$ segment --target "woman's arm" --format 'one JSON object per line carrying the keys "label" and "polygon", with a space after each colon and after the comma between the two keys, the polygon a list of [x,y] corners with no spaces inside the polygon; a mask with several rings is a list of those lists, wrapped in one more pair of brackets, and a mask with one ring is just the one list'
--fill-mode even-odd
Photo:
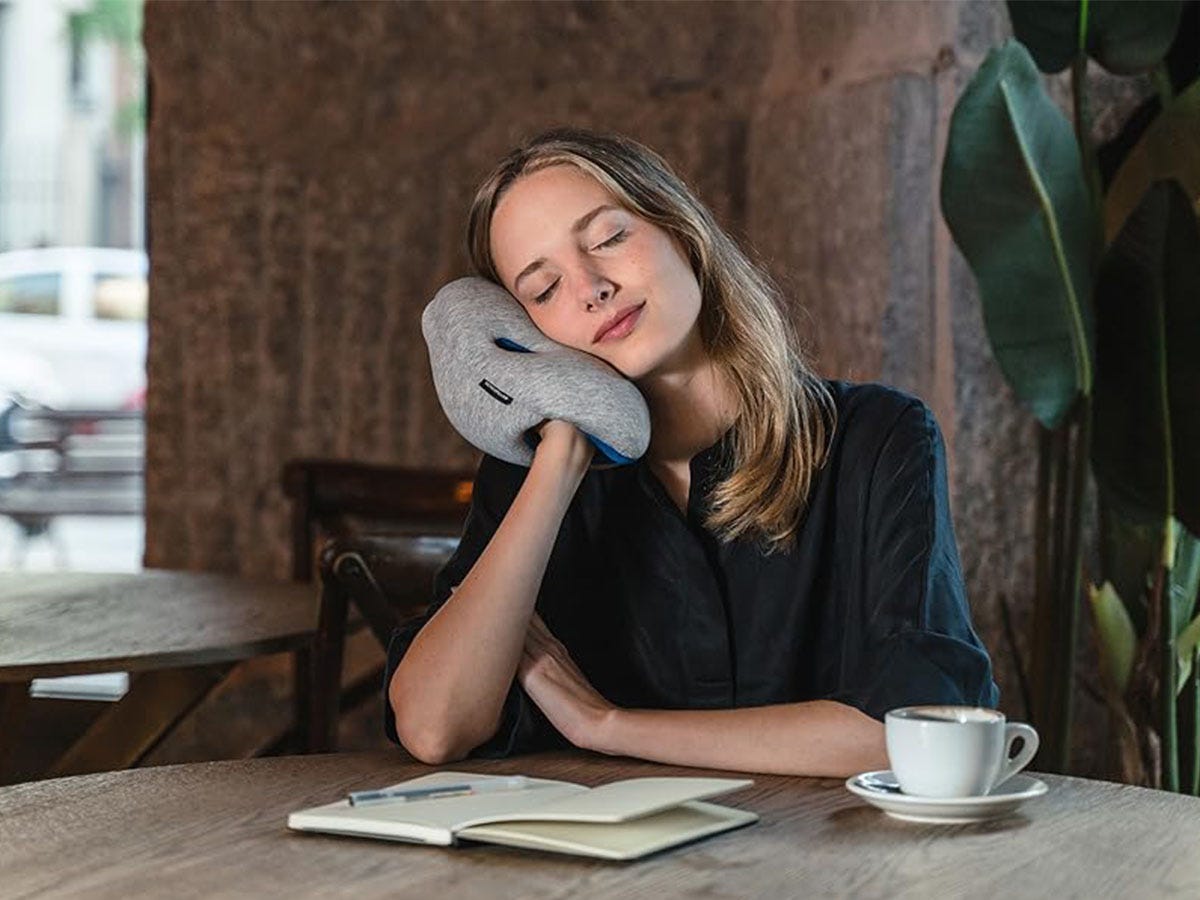
{"label": "woman's arm", "polygon": [[765,706],[714,710],[611,710],[603,724],[595,730],[592,749],[612,755],[631,756],[670,764],[751,772],[844,778],[857,772],[888,768],[883,724],[852,707],[835,701],[818,700]]}
{"label": "woman's arm", "polygon": [[593,688],[564,647],[534,612],[517,674],[527,693],[557,729],[576,746],[612,755],[621,755],[680,765],[766,773],[843,777],[867,770],[888,768],[882,723],[851,706],[836,701],[820,700],[718,710],[679,710],[623,709],[615,707]]}
{"label": "woman's arm", "polygon": [[461,758],[496,732],[505,698],[520,659],[525,636],[549,557],[566,510],[588,467],[593,451],[585,437],[570,423],[552,421],[543,426],[533,464],[507,513],[481,555],[453,594],[419,631],[393,675],[387,695],[395,716],[397,734],[404,746],[422,762],[437,764]]}

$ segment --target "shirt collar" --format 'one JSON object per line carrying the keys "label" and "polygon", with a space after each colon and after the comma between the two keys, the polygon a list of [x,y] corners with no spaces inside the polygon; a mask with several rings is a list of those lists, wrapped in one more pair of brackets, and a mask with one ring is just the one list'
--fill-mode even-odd
{"label": "shirt collar", "polygon": [[[727,475],[732,461],[732,456],[735,426],[731,426],[716,442],[701,450],[690,460],[691,492],[694,504],[697,500],[707,509],[707,498],[712,489]],[[654,479],[643,456],[636,464],[638,482],[648,491],[655,490],[650,481]]]}

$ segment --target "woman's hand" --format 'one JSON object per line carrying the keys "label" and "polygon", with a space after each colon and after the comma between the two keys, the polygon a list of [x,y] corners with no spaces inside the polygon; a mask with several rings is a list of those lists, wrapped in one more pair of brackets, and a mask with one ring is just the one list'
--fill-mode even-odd
{"label": "woman's hand", "polygon": [[518,665],[518,678],[526,692],[547,717],[551,724],[575,746],[585,749],[599,749],[599,736],[617,708],[594,689],[572,659],[564,645],[552,635],[539,615],[534,612],[527,634],[522,658]]}
{"label": "woman's hand", "polygon": [[535,450],[535,463],[549,463],[564,468],[577,483],[586,473],[596,451],[583,433],[571,423],[564,420],[546,420],[535,429],[540,439]]}

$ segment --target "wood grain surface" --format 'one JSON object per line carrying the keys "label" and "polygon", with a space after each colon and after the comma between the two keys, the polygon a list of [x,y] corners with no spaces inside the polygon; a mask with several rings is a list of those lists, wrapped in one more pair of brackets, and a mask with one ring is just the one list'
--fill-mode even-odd
{"label": "wood grain surface", "polygon": [[151,570],[128,574],[46,573],[0,573],[0,683],[88,672],[135,671],[223,662],[302,647],[310,642],[316,629],[318,601],[314,585],[240,578],[207,573]]}
{"label": "wood grain surface", "polygon": [[[627,864],[483,845],[434,848],[367,839],[290,832],[285,825],[288,812],[341,798],[350,790],[387,784],[430,772],[398,751],[289,757],[157,767],[39,782],[0,789],[0,892],[7,898],[56,896],[287,897],[312,896],[450,898],[761,897],[1200,897],[1200,799],[1092,780],[1040,774],[1051,790],[1006,819],[976,825],[921,825],[896,821],[850,795],[839,780],[756,775],[754,786],[722,797],[718,802],[759,812],[759,823]],[[632,776],[703,774],[699,770],[572,752],[458,763],[445,769],[538,775],[594,785]]]}

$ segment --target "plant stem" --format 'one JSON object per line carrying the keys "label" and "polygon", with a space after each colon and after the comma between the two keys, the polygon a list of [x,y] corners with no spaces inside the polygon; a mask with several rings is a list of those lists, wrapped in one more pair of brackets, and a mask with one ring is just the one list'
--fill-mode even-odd
{"label": "plant stem", "polygon": [[1091,397],[1085,394],[1081,399],[1074,451],[1070,460],[1072,477],[1065,563],[1068,567],[1062,600],[1065,613],[1065,634],[1061,648],[1066,670],[1064,678],[1062,756],[1064,768],[1069,764],[1071,727],[1073,716],[1073,677],[1078,639],[1082,553],[1081,541],[1083,500],[1087,482],[1086,477],[1089,469],[1091,422]]}
{"label": "plant stem", "polygon": [[1193,649],[1193,663],[1190,681],[1190,713],[1192,717],[1191,740],[1190,752],[1191,756],[1190,791],[1193,796],[1200,796],[1200,645]]}
{"label": "plant stem", "polygon": [[1052,593],[1056,610],[1065,589],[1063,575],[1067,542],[1067,522],[1070,451],[1070,429],[1074,416],[1073,412],[1067,419],[1057,435],[1053,449],[1054,481],[1053,523],[1054,535],[1051,560],[1053,583]]}
{"label": "plant stem", "polygon": [[1069,699],[1073,683],[1074,659],[1066,654],[1074,645],[1069,639],[1069,612],[1065,609],[1066,579],[1064,574],[1068,541],[1068,497],[1070,453],[1070,431],[1077,409],[1077,405],[1050,435],[1049,467],[1052,471],[1053,499],[1049,522],[1050,527],[1048,587],[1043,606],[1036,617],[1037,637],[1041,650],[1037,657],[1038,667],[1036,686],[1038,718],[1034,724],[1043,738],[1037,763],[1043,770],[1066,774],[1069,753],[1070,707]]}
{"label": "plant stem", "polygon": [[[1029,717],[1045,735],[1044,720],[1047,681],[1044,663],[1048,655],[1043,648],[1048,646],[1043,635],[1048,636],[1053,623],[1048,617],[1052,596],[1052,576],[1054,572],[1054,554],[1050,542],[1053,520],[1051,514],[1051,479],[1054,462],[1055,433],[1034,419],[1038,448],[1037,493],[1035,519],[1035,578],[1033,651],[1031,665],[1033,684],[1027,688],[1027,708]],[[1041,759],[1038,765],[1045,765]]]}
{"label": "plant stem", "polygon": [[1061,426],[1039,441],[1039,462],[1051,476],[1039,477],[1039,513],[1052,503],[1047,519],[1049,564],[1039,582],[1044,593],[1035,612],[1035,636],[1039,650],[1035,657],[1034,701],[1035,725],[1043,737],[1036,765],[1044,770],[1065,774],[1069,768],[1076,646],[1078,640],[1081,561],[1080,543],[1082,503],[1088,467],[1091,409],[1090,397],[1085,394],[1078,399]]}
{"label": "plant stem", "polygon": [[1079,148],[1081,165],[1090,201],[1090,218],[1092,225],[1091,246],[1092,250],[1091,263],[1093,271],[1098,264],[1104,248],[1104,233],[1101,213],[1103,206],[1103,185],[1096,152],[1091,136],[1091,116],[1086,91],[1087,56],[1078,52],[1072,63],[1071,85],[1072,89],[1074,130]]}
{"label": "plant stem", "polygon": [[1163,789],[1179,792],[1179,766],[1176,697],[1176,669],[1174,604],[1169,592],[1169,576],[1170,568],[1165,547],[1174,543],[1171,526],[1171,519],[1167,518],[1163,533],[1164,551],[1157,563],[1154,588],[1161,611],[1159,640],[1160,660],[1160,703],[1163,768]]}
{"label": "plant stem", "polygon": [[1165,316],[1165,299],[1160,294],[1157,305],[1157,362],[1163,430],[1163,463],[1165,482],[1166,516],[1163,533],[1163,549],[1157,564],[1158,574],[1157,590],[1161,592],[1162,614],[1160,639],[1162,659],[1162,733],[1165,787],[1172,791],[1179,792],[1179,766],[1176,688],[1176,640],[1179,627],[1176,622],[1174,601],[1170,591],[1171,575],[1176,555],[1174,453],[1171,398],[1167,367],[1167,339]]}
{"label": "plant stem", "polygon": [[1033,718],[1033,706],[1029,683],[1017,640],[1010,609],[1005,594],[1001,593],[998,597],[1004,633],[1014,664],[1020,694],[1026,720],[1030,722]]}
{"label": "plant stem", "polygon": [[1178,748],[1180,775],[1180,792],[1195,795],[1197,791],[1197,744],[1195,740],[1197,727],[1197,673],[1195,665],[1200,656],[1200,647],[1193,649],[1192,669],[1177,698],[1177,710],[1178,730],[1180,737]]}

